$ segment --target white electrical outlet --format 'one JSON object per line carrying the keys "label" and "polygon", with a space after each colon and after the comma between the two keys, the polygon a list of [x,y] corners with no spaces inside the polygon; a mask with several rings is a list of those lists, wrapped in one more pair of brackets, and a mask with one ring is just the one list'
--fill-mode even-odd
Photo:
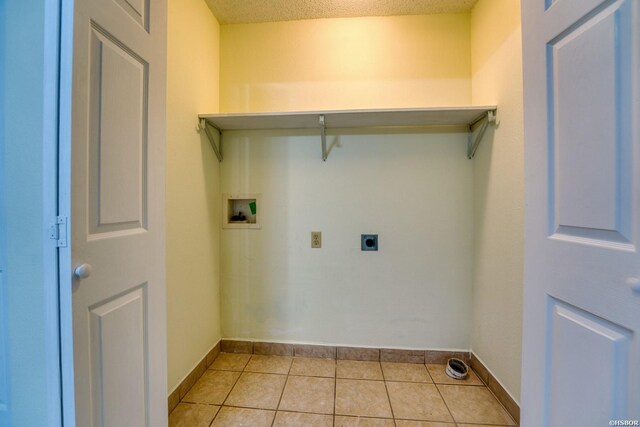
{"label": "white electrical outlet", "polygon": [[321,248],[321,232],[311,232],[311,248]]}

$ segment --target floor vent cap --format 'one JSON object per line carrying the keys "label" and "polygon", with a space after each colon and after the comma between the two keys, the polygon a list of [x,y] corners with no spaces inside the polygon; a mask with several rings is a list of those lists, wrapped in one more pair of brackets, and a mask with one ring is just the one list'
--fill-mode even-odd
{"label": "floor vent cap", "polygon": [[468,367],[465,362],[459,359],[455,358],[450,358],[452,359],[448,359],[447,365],[445,371],[448,376],[455,379],[460,380],[465,379],[468,375]]}

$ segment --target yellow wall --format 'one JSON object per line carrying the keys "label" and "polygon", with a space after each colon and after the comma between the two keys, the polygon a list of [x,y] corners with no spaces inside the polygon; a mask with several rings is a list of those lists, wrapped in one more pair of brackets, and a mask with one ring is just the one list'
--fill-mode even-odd
{"label": "yellow wall", "polygon": [[327,19],[221,26],[221,111],[232,112],[291,111],[323,109],[380,108],[464,105],[470,103],[470,39],[469,14],[450,14],[444,15]]}
{"label": "yellow wall", "polygon": [[475,230],[475,263],[474,267],[472,349],[517,401],[520,394],[523,264],[524,203],[523,110],[521,32],[520,21],[520,2],[512,0],[480,0],[471,14],[472,58],[472,102],[477,105],[498,104],[499,125],[495,130],[490,126],[474,158]]}
{"label": "yellow wall", "polygon": [[170,393],[204,356],[220,338],[219,289],[219,232],[220,202],[219,165],[206,138],[196,132],[197,114],[205,112],[217,112],[219,96],[219,25],[203,0],[168,0],[168,53],[166,211],[167,233],[167,296],[168,384]]}

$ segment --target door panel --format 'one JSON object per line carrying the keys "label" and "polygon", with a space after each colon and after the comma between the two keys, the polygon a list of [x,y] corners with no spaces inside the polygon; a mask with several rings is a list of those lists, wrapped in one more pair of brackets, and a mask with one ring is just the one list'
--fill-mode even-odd
{"label": "door panel", "polygon": [[165,278],[164,207],[166,28],[166,0],[75,0],[74,40],[71,232],[72,261],[74,265],[87,264],[93,266],[90,277],[73,280],[74,359],[77,426],[161,426],[167,424]]}
{"label": "door panel", "polygon": [[99,425],[104,419],[104,425],[122,426],[126,425],[139,426],[148,425],[149,409],[146,385],[148,381],[148,351],[145,341],[145,335],[147,314],[145,310],[146,304],[146,284],[106,302],[102,302],[89,309],[92,359],[92,371],[96,376],[94,380],[96,385],[93,391],[95,425]]}
{"label": "door panel", "polygon": [[90,77],[90,115],[91,119],[90,140],[90,168],[92,172],[89,185],[91,198],[90,225],[92,234],[102,233],[118,230],[137,230],[146,224],[146,199],[147,119],[148,115],[147,106],[148,65],[138,55],[122,48],[122,43],[97,28],[92,27]]}
{"label": "door panel", "polygon": [[[631,137],[619,120],[633,111],[629,97],[621,96],[620,87],[630,87],[629,72],[622,72],[631,65],[621,57],[621,34],[630,34],[628,26],[623,17],[625,5],[618,3],[575,25],[548,44],[548,98],[550,153],[549,177],[551,189],[549,201],[552,233],[555,237],[572,236],[599,242],[629,243],[631,238],[631,224],[632,212],[629,162],[620,163],[621,158],[628,158],[631,151]],[[617,120],[606,120],[613,117]]]}
{"label": "door panel", "polygon": [[[627,329],[572,306],[551,298],[548,322],[551,331],[548,336],[547,357],[550,362],[548,384],[549,425],[554,426],[579,425],[608,425],[608,421],[616,414],[621,415],[629,405],[628,376],[632,370],[629,365],[631,361],[632,332]],[[575,366],[590,366],[594,368],[587,371],[577,371]],[[603,410],[592,414],[587,408],[599,408]]]}
{"label": "door panel", "polygon": [[522,422],[524,426],[605,425],[612,419],[640,419],[640,286],[633,286],[640,274],[640,257],[637,246],[640,230],[640,135],[637,120],[640,115],[640,2],[633,0],[557,0],[553,2],[538,0],[523,0],[523,48],[525,95],[525,178],[526,204]]}
{"label": "door panel", "polygon": [[125,11],[129,14],[132,19],[140,25],[146,30],[148,30],[148,21],[149,0],[115,0],[122,8]]}

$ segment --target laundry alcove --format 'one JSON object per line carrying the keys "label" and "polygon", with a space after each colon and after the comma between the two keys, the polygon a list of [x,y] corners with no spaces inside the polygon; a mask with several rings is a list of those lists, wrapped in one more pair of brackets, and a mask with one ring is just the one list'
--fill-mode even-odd
{"label": "laundry alcove", "polygon": [[[517,398],[519,383],[521,252],[516,241],[521,238],[522,135],[519,13],[507,3],[482,1],[466,12],[425,15],[337,18],[255,23],[215,23],[206,41],[185,36],[173,49],[176,85],[172,93],[192,106],[180,122],[185,136],[177,146],[172,161],[187,174],[201,169],[208,178],[200,194],[182,195],[207,208],[208,216],[202,224],[216,251],[204,253],[216,260],[213,280],[208,272],[191,285],[208,289],[212,280],[219,291],[218,305],[211,310],[220,317],[210,334],[219,339],[401,349],[474,350]],[[260,229],[222,228],[223,194],[259,195]],[[203,336],[198,350],[175,330],[173,342],[182,345],[181,351],[173,350],[171,328],[169,332],[170,384],[178,384],[189,368],[172,368],[170,361],[182,358],[186,348],[194,348],[191,365],[214,345]],[[198,6],[181,21],[204,32],[212,20],[202,18],[209,10]],[[192,70],[195,65],[177,65],[186,58],[217,58],[208,74]],[[361,252],[360,235],[379,234],[379,251]],[[311,248],[311,231],[322,232],[322,248]],[[189,96],[181,91],[187,79],[194,89]],[[169,293],[185,291],[168,281]],[[497,113],[499,127],[491,122]],[[179,219],[177,206],[172,218]]]}
{"label": "laundry alcove", "polygon": [[[259,231],[224,230],[222,234],[222,311],[224,336],[235,339],[399,348],[464,350],[468,347],[472,272],[473,189],[471,159],[489,123],[494,122],[496,106],[200,115],[200,124],[220,162],[222,191],[260,194],[263,225]],[[363,233],[378,233],[383,244],[375,255],[361,252],[359,236]],[[314,251],[309,244],[310,230],[320,230],[324,236],[324,247]]]}

